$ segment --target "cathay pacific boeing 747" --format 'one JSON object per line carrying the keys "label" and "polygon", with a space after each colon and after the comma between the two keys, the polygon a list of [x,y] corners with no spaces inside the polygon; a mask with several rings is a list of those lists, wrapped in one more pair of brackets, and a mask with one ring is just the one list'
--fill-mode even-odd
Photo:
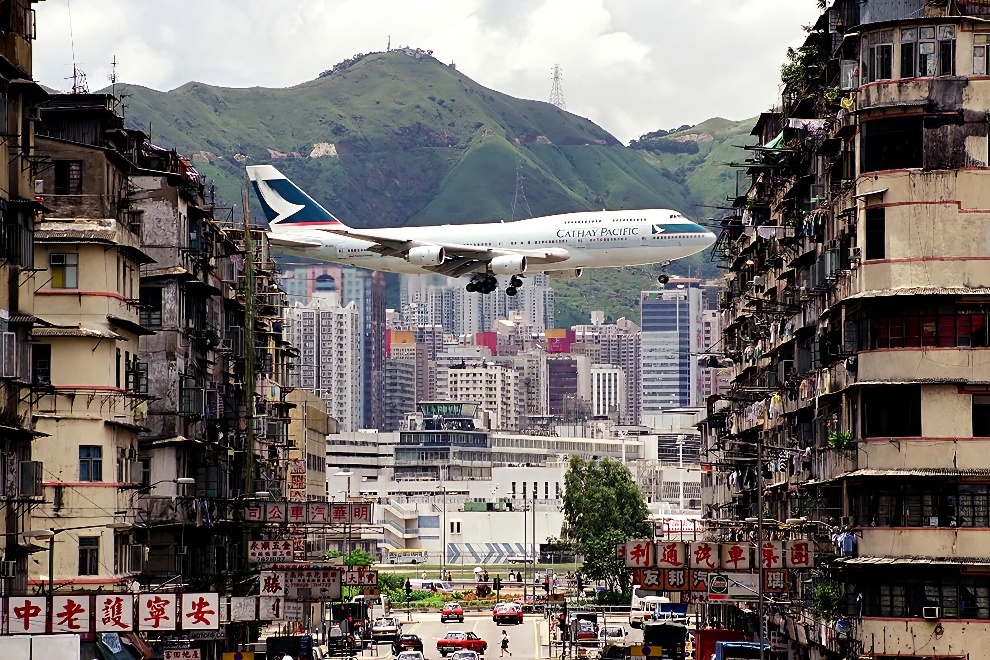
{"label": "cathay pacific boeing 747", "polygon": [[578,212],[500,223],[465,224],[377,229],[354,229],[345,225],[269,164],[246,167],[269,223],[269,241],[288,254],[375,270],[414,274],[438,273],[452,277],[473,274],[466,289],[490,294],[498,285],[495,275],[510,275],[507,295],[515,295],[526,273],[545,273],[554,278],[572,279],[580,276],[584,268],[611,268],[661,263],[664,269],[658,279],[664,285],[669,279],[666,266],[670,261],[698,253],[714,243],[716,235],[671,209]]}

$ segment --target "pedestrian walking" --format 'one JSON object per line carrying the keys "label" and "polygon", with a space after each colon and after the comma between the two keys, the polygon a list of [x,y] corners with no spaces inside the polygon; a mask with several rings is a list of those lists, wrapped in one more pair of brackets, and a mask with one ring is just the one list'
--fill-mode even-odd
{"label": "pedestrian walking", "polygon": [[500,645],[501,651],[500,658],[507,654],[511,657],[512,654],[509,650],[509,638],[507,634],[507,631],[503,630]]}

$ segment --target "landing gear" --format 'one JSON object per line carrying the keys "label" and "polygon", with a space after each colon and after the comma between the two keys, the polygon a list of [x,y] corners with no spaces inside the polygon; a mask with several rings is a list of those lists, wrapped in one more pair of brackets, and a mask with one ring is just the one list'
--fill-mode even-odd
{"label": "landing gear", "polygon": [[506,295],[512,297],[510,296],[515,296],[517,293],[517,288],[513,286],[510,286],[506,288]]}
{"label": "landing gear", "polygon": [[657,279],[658,283],[662,286],[664,286],[669,283],[670,277],[668,271],[668,267],[670,262],[661,262],[661,272]]}
{"label": "landing gear", "polygon": [[510,279],[509,285],[506,289],[506,295],[511,297],[516,295],[519,289],[523,283],[522,279],[518,276],[512,276]]}
{"label": "landing gear", "polygon": [[469,283],[465,287],[468,292],[479,292],[485,294],[491,293],[497,289],[498,285],[497,279],[492,275],[480,274],[474,276]]}

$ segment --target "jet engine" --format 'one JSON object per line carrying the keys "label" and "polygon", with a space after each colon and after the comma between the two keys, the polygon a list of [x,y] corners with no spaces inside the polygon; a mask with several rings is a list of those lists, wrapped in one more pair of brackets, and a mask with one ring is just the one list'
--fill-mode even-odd
{"label": "jet engine", "polygon": [[494,258],[490,263],[490,269],[492,273],[500,275],[516,275],[525,273],[527,268],[527,261],[525,256],[519,255],[506,255]]}
{"label": "jet engine", "polygon": [[422,266],[436,266],[442,264],[445,260],[445,252],[443,246],[418,246],[410,249],[406,258],[411,264]]}
{"label": "jet engine", "polygon": [[551,279],[572,280],[580,278],[584,270],[579,268],[578,269],[574,269],[554,271],[549,271],[546,273]]}

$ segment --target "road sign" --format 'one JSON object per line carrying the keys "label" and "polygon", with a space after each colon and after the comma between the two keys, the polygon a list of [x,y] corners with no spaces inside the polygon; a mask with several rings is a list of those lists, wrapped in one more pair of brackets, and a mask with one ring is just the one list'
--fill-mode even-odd
{"label": "road sign", "polygon": [[744,602],[757,601],[759,593],[758,574],[740,573],[732,573],[726,574],[710,573],[708,580],[708,602]]}
{"label": "road sign", "polygon": [[630,647],[630,655],[633,657],[648,657],[661,658],[663,650],[662,646],[652,645],[635,645]]}

